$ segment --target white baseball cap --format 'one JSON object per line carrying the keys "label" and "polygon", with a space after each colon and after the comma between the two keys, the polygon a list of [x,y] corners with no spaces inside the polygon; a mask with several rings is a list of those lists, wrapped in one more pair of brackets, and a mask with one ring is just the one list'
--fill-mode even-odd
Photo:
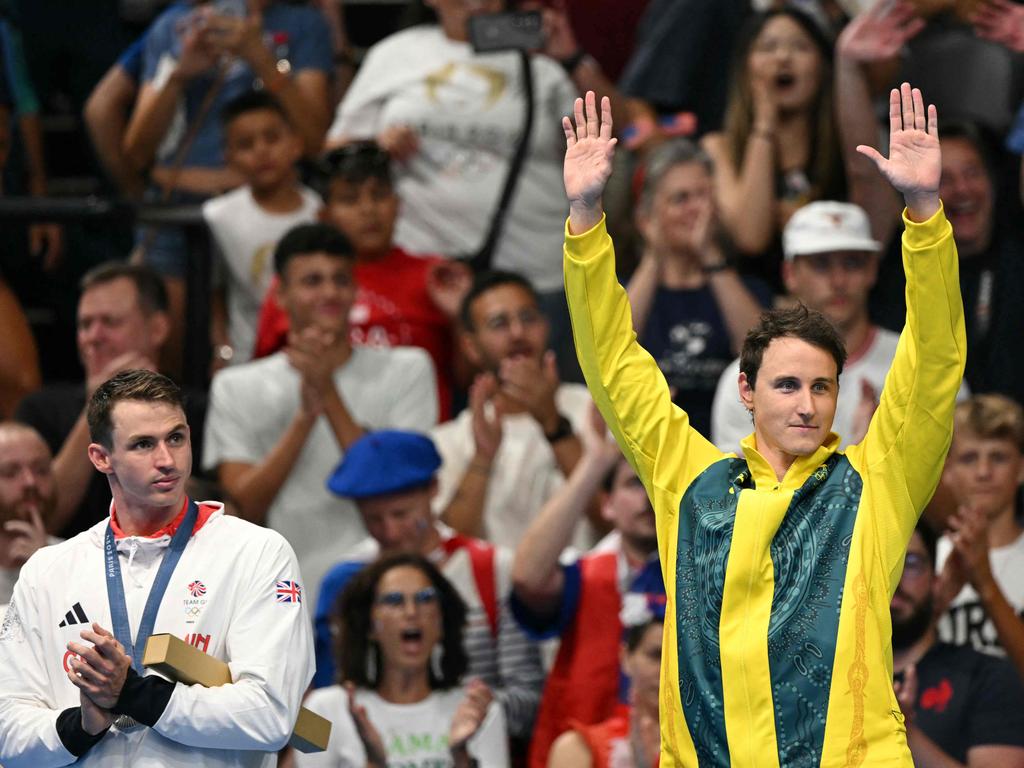
{"label": "white baseball cap", "polygon": [[802,207],[796,211],[785,226],[782,237],[785,258],[790,261],[796,256],[822,253],[848,251],[864,251],[876,253],[881,249],[881,244],[872,238],[869,220],[864,210],[855,204],[832,201],[816,201]]}

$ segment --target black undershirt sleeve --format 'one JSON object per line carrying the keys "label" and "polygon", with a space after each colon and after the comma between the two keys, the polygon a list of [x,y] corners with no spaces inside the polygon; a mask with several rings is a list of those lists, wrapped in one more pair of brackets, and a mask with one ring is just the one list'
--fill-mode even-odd
{"label": "black undershirt sleeve", "polygon": [[112,710],[115,714],[124,714],[149,727],[153,727],[162,715],[175,688],[175,683],[155,675],[140,676],[130,667],[119,697]]}
{"label": "black undershirt sleeve", "polygon": [[63,710],[57,717],[56,728],[62,743],[69,752],[76,757],[80,757],[103,738],[109,729],[105,729],[97,734],[90,734],[82,728],[80,707],[74,707]]}

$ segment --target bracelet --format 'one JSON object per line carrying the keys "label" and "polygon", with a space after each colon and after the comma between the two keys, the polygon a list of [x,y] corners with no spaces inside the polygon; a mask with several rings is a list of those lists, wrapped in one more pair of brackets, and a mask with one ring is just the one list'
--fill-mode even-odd
{"label": "bracelet", "polygon": [[563,415],[559,414],[559,419],[555,429],[549,433],[545,433],[545,437],[548,442],[552,444],[567,438],[573,436],[573,430],[571,422]]}
{"label": "bracelet", "polygon": [[715,264],[701,266],[701,272],[705,275],[711,275],[723,272],[728,270],[732,267],[725,261],[722,261]]}
{"label": "bracelet", "polygon": [[563,59],[559,59],[558,61],[566,72],[567,74],[571,76],[587,56],[587,54],[582,48],[576,50],[573,54]]}

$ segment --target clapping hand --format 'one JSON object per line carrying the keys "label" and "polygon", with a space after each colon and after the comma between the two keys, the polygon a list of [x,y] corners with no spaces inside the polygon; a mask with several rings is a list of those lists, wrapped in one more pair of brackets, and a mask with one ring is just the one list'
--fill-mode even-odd
{"label": "clapping hand", "polygon": [[611,174],[616,139],[612,137],[612,114],[610,100],[606,97],[602,97],[599,116],[594,91],[587,91],[585,100],[577,97],[574,106],[575,128],[570,117],[563,117],[563,128],[566,138],[567,148],[564,164],[564,182],[570,205],[570,230],[577,234],[591,228],[601,217],[601,198],[606,184]]}
{"label": "clapping hand", "polygon": [[370,720],[364,707],[356,703],[354,683],[347,682],[343,685],[347,693],[349,713],[356,728],[357,733],[363,745],[366,755],[366,765],[370,768],[384,768],[387,764],[387,753],[382,739],[379,732]]}
{"label": "clapping hand", "polygon": [[962,574],[978,591],[987,586],[993,579],[989,554],[988,539],[988,520],[982,510],[963,506],[957,513],[950,516],[947,521],[950,531],[949,537],[954,548],[948,560],[956,558],[957,564],[962,570]]}
{"label": "clapping hand", "polygon": [[837,49],[840,55],[861,63],[867,63],[890,60],[898,55],[904,45],[925,27],[926,21],[916,15],[916,10],[912,3],[901,0],[894,3],[889,0],[878,0],[873,6],[850,21],[838,38]]}
{"label": "clapping hand", "polygon": [[592,401],[588,406],[587,418],[583,420],[579,435],[582,444],[584,456],[590,457],[606,470],[611,469],[622,455],[614,437],[608,429],[596,405]]}
{"label": "clapping hand", "polygon": [[433,264],[427,273],[426,288],[429,296],[434,305],[440,309],[449,320],[454,320],[458,315],[464,298],[472,286],[473,276],[471,269],[465,264],[457,261],[442,260]]}
{"label": "clapping hand", "polygon": [[902,680],[894,681],[893,687],[907,726],[913,725],[916,713],[917,689],[917,677],[915,665],[911,664],[904,670]]}
{"label": "clapping hand", "polygon": [[467,743],[471,737],[477,733],[487,713],[489,707],[494,697],[489,687],[479,679],[473,679],[465,687],[465,696],[459,705],[453,717],[449,732],[449,747],[454,752],[466,749]]}
{"label": "clapping hand", "polygon": [[1024,6],[1007,0],[988,0],[977,7],[971,18],[976,34],[982,38],[1002,45],[1014,52],[1020,53],[1024,52]]}
{"label": "clapping hand", "polygon": [[91,647],[75,642],[69,642],[67,648],[74,655],[69,658],[68,664],[70,668],[67,674],[70,681],[85,694],[99,707],[109,710],[116,704],[125,681],[132,661],[122,646],[110,632],[94,622],[91,630],[84,630],[79,634],[84,640],[93,644]]}
{"label": "clapping hand", "polygon": [[498,373],[499,387],[502,394],[510,400],[523,406],[538,423],[546,435],[558,428],[559,414],[557,409],[556,396],[560,384],[555,353],[547,349],[541,360],[524,356],[502,359]]}
{"label": "clapping hand", "polygon": [[[498,391],[497,378],[491,373],[484,373],[477,376],[469,390],[469,404],[472,417],[471,421],[475,447],[474,461],[481,466],[489,469],[500,447],[502,436],[502,414],[498,404],[493,400]],[[488,413],[488,403],[491,403],[491,413]]]}
{"label": "clapping hand", "polygon": [[857,146],[857,151],[871,159],[882,174],[905,199],[910,218],[918,222],[925,221],[937,212],[940,206],[938,192],[941,175],[941,156],[938,134],[937,111],[934,105],[928,105],[927,117],[921,91],[904,82],[899,90],[893,89],[890,95],[890,135],[889,158],[882,156],[876,149],[863,145]]}

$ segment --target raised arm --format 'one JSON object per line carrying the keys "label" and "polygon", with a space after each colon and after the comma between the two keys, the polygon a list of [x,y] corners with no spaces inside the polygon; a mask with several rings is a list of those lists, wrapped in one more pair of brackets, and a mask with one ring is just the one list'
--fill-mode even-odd
{"label": "raised arm", "polygon": [[950,226],[943,213],[938,194],[941,166],[936,109],[932,104],[926,112],[920,91],[904,83],[899,91],[894,89],[890,96],[890,154],[888,159],[872,148],[860,145],[857,150],[874,161],[879,171],[905,199],[903,256],[907,279],[907,319],[878,406],[863,442],[849,453],[870,469],[891,476],[905,486],[912,513],[890,522],[900,528],[900,536],[893,539],[898,549],[906,542],[917,519],[938,483],[943,461],[951,439],[953,410],[964,370],[966,347],[962,301],[960,296],[957,253]]}
{"label": "raised arm", "polygon": [[854,18],[841,33],[837,42],[835,68],[835,89],[839,134],[851,202],[858,204],[868,213],[874,238],[884,243],[889,241],[898,220],[900,198],[877,171],[871,160],[856,150],[859,145],[871,145],[879,139],[879,130],[872,103],[866,70],[867,66],[896,59],[903,45],[925,26],[925,22],[916,16],[913,5],[905,1],[878,0],[871,8]]}
{"label": "raised arm", "polygon": [[[603,99],[599,116],[594,93],[588,91],[585,114],[583,99],[577,99],[574,107],[575,127],[569,117],[562,120],[567,142],[564,173],[565,186],[570,205],[564,257],[565,284],[577,352],[591,394],[623,452],[651,493],[655,484],[670,492],[685,487],[692,478],[722,456],[708,441],[690,428],[687,414],[672,404],[668,386],[655,360],[637,344],[626,294],[616,278],[613,246],[603,224],[602,193],[611,173],[615,142],[612,136],[612,114],[609,99]],[[664,463],[664,477],[657,476],[657,465]]]}
{"label": "raised arm", "polygon": [[548,615],[555,612],[561,601],[564,585],[564,572],[559,566],[559,556],[570,544],[578,523],[582,520],[594,496],[600,491],[603,480],[619,458],[620,453],[615,443],[608,439],[605,424],[591,404],[591,412],[581,436],[584,448],[582,456],[566,481],[546,503],[527,529],[516,551],[512,569],[512,583],[517,599],[538,615]]}

